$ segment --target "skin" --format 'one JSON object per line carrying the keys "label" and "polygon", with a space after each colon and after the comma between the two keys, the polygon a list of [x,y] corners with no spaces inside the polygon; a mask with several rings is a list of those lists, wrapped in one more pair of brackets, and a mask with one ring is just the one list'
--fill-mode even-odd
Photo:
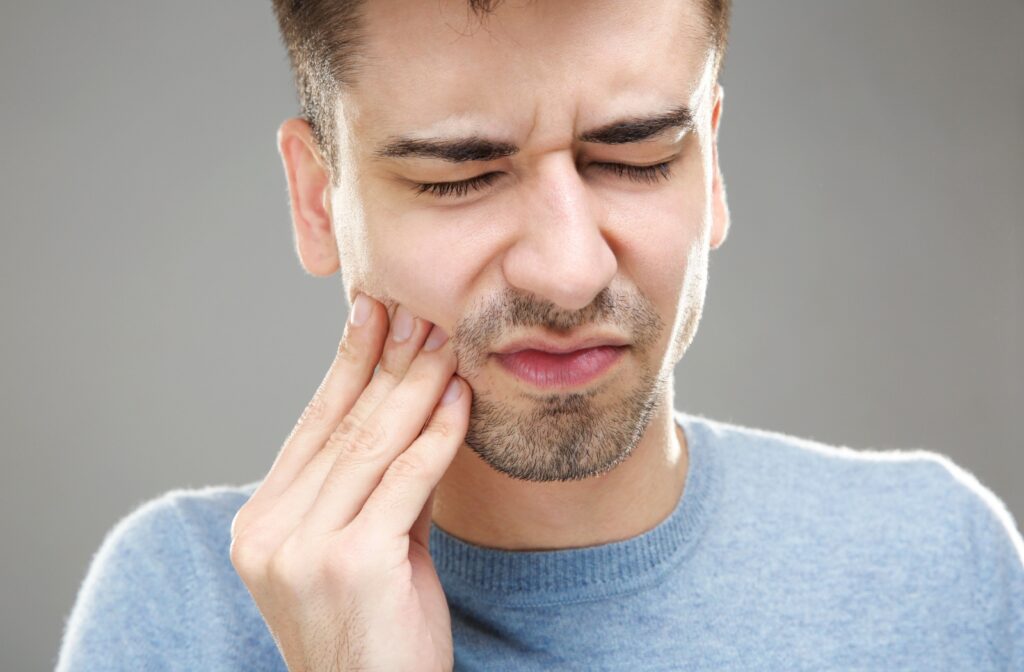
{"label": "skin", "polygon": [[[513,550],[540,550],[589,546],[630,538],[653,528],[672,512],[684,490],[688,460],[685,438],[673,422],[673,370],[695,336],[705,297],[709,253],[725,240],[730,220],[716,146],[723,94],[712,73],[712,55],[697,3],[657,0],[637,4],[606,0],[503,2],[481,27],[460,1],[370,0],[366,6],[369,60],[356,87],[342,92],[337,105],[338,160],[336,185],[304,119],[287,119],[278,130],[278,145],[288,182],[296,248],[305,271],[320,277],[340,272],[350,304],[361,291],[381,302],[392,317],[398,304],[450,334],[459,374],[473,391],[466,438],[433,493],[433,522],[446,531],[476,545]],[[631,346],[612,372],[574,392],[544,392],[517,381],[499,367],[491,352],[524,336],[584,336],[598,331],[626,337]],[[474,132],[506,139],[522,149],[516,155],[461,165],[425,158],[379,160],[372,153],[388,137],[399,133],[427,137]],[[575,141],[580,132],[623,117],[659,112],[683,103],[694,112],[694,129],[635,144],[605,145]],[[492,184],[452,199],[414,191],[413,184],[457,181],[500,172]],[[674,158],[669,179],[637,183],[597,164],[653,165]]]}

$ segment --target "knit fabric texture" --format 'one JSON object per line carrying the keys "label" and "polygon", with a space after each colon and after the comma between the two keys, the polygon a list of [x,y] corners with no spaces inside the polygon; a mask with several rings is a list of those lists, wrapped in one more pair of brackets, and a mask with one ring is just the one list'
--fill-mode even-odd
{"label": "knit fabric texture", "polygon": [[[919,670],[1024,671],[1024,542],[1004,503],[971,474],[940,454],[923,450],[858,450],[674,411],[686,438],[689,461],[683,494],[672,513],[653,528],[629,539],[597,546],[549,551],[512,551],[474,546],[432,524],[429,547],[450,606],[457,670],[518,671],[585,670]],[[259,483],[173,490],[141,504],[112,527],[93,556],[67,621],[55,663],[58,671],[287,670],[273,638],[229,558],[231,519]]]}

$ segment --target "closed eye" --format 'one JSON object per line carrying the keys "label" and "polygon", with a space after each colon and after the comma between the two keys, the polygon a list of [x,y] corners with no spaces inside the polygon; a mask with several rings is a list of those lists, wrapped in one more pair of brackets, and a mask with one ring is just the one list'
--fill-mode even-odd
{"label": "closed eye", "polygon": [[440,197],[454,198],[464,196],[471,190],[479,190],[491,184],[501,173],[497,172],[492,172],[462,181],[431,183],[415,183],[413,187],[417,194],[428,193]]}
{"label": "closed eye", "polygon": [[[471,190],[477,191],[487,187],[503,173],[497,172],[492,172],[462,181],[431,183],[417,183],[412,186],[417,194],[427,193],[442,198],[457,198],[467,195]],[[627,164],[613,163],[597,163],[593,164],[620,177],[625,177],[635,182],[652,184],[667,179],[671,176],[671,165],[676,159],[649,166],[635,166]]]}

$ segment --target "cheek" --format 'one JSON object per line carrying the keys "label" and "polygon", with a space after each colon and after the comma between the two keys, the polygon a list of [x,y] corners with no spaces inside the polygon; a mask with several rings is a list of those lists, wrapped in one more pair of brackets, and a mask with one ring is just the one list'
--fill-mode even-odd
{"label": "cheek", "polygon": [[700,250],[708,244],[709,229],[708,199],[699,159],[680,163],[674,167],[678,172],[666,186],[654,192],[622,196],[609,203],[609,227],[618,245],[620,272],[630,275],[640,290],[658,304],[668,314],[674,310],[688,276],[698,270],[701,257]]}
{"label": "cheek", "polygon": [[371,213],[366,239],[368,252],[367,272],[372,283],[397,301],[406,303],[414,313],[449,330],[468,307],[462,304],[469,298],[469,288],[492,253],[487,240],[468,234],[467,224],[458,217],[439,211],[426,210],[413,212],[384,211]]}

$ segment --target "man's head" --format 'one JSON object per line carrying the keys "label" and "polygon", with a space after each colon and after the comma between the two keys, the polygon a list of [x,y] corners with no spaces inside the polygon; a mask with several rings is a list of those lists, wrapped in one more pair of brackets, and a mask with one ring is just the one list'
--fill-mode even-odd
{"label": "man's head", "polygon": [[[671,401],[672,371],[694,337],[704,302],[709,251],[725,240],[729,217],[715,148],[722,96],[717,80],[728,22],[728,2],[661,0],[627,3],[616,0],[445,0],[275,1],[275,8],[295,69],[305,116],[283,122],[277,138],[288,179],[297,250],[305,270],[317,276],[340,271],[350,302],[360,290],[392,307],[399,303],[451,333],[460,373],[474,390],[467,444],[492,467],[512,477],[538,481],[579,479],[604,473],[625,459],[641,439],[653,414]],[[588,385],[551,393],[520,382],[497,364],[494,352],[527,335],[570,341],[596,334],[622,338],[630,344],[614,368]]]}

